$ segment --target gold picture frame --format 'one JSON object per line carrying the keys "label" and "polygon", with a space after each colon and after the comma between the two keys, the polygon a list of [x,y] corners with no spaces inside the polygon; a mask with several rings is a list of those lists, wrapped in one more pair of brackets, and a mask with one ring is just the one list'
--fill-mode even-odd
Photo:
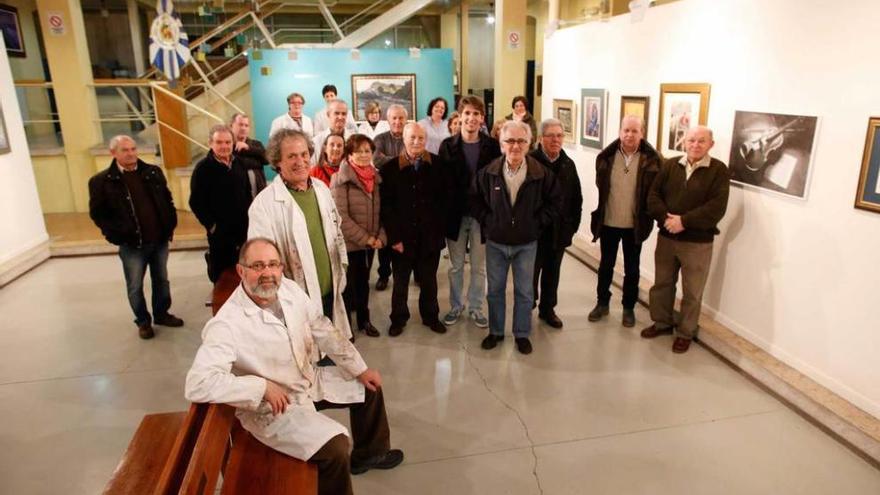
{"label": "gold picture frame", "polygon": [[664,156],[669,157],[678,154],[684,154],[684,137],[692,124],[693,115],[698,115],[697,125],[706,125],[708,120],[709,102],[711,85],[707,83],[667,83],[660,86],[660,94],[658,124],[658,132],[656,148]]}
{"label": "gold picture frame", "polygon": [[869,117],[867,133],[857,191],[854,207],[860,209],[880,213],[880,131],[880,117]]}
{"label": "gold picture frame", "polygon": [[648,127],[649,123],[650,99],[648,96],[630,96],[626,95],[621,96],[619,121],[622,123],[623,118],[629,115],[639,115],[643,120],[643,135],[647,136]]}
{"label": "gold picture frame", "polygon": [[562,123],[564,134],[564,142],[574,144],[576,137],[577,118],[575,106],[573,100],[557,99],[553,99],[553,117]]}

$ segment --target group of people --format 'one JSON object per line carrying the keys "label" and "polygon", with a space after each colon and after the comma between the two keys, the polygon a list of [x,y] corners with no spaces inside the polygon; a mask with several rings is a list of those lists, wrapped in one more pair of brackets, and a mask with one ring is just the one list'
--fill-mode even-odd
{"label": "group of people", "polygon": [[[411,276],[419,286],[418,309],[423,326],[441,334],[465,317],[488,331],[480,346],[490,351],[505,339],[507,274],[513,273],[512,331],[518,352],[531,354],[532,312],[552,328],[564,327],[555,310],[563,256],[580,224],[583,198],[575,162],[564,152],[562,122],[550,118],[537,125],[524,116],[525,99],[514,99],[514,113],[500,128],[497,141],[485,131],[485,105],[478,96],[462,96],[453,118],[447,119],[447,102],[440,97],[432,101],[425,120],[409,123],[406,108],[392,104],[382,122],[376,106],[367,105],[367,121],[353,129],[347,105],[331,86],[325,87],[326,118],[312,120],[302,114],[304,96],[293,92],[287,99],[289,111],[273,121],[267,147],[249,137],[248,116],[236,113],[229,124],[210,128],[208,155],[196,165],[191,180],[190,207],[207,232],[209,248],[206,257],[214,315],[203,331],[203,341],[186,380],[186,396],[190,401],[233,403],[244,427],[264,443],[290,455],[318,463],[320,493],[351,493],[350,473],[393,468],[403,460],[403,453],[391,447],[379,372],[368,368],[353,344],[356,333],[377,338],[381,333],[370,320],[370,277],[376,252],[379,260],[377,290],[385,290],[393,276],[389,336],[401,335],[410,317],[407,301]],[[597,209],[592,213],[591,231],[601,247],[597,303],[587,318],[596,322],[609,314],[610,288],[619,245],[624,252],[623,326],[635,326],[641,246],[656,222],[660,230],[656,252],[655,284],[650,293],[651,325],[640,333],[645,339],[675,333],[673,352],[685,352],[696,335],[702,294],[711,260],[713,239],[726,208],[729,176],[725,165],[707,154],[714,143],[711,130],[699,126],[688,131],[685,156],[664,160],[644,138],[644,122],[637,116],[624,116],[618,138],[596,157]],[[169,313],[171,300],[165,265],[177,215],[160,169],[137,159],[135,141],[119,135],[109,142],[113,163],[90,180],[91,215],[109,241],[119,245],[130,301],[141,338],[153,337],[152,323],[178,327],[184,323]],[[436,276],[444,247],[449,254],[449,309],[441,319]],[[329,407],[350,407],[354,449],[350,451],[343,427],[316,411]],[[141,290],[146,266],[152,271],[154,321],[150,316]],[[673,308],[679,275],[683,286],[681,317],[676,323]],[[278,175],[268,184],[261,168],[268,162]],[[464,274],[469,259],[470,283],[465,294]]]}

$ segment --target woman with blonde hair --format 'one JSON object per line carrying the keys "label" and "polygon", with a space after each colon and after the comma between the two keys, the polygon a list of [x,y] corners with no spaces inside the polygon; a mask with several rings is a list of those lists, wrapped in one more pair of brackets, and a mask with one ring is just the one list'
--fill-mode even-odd
{"label": "woman with blonde hair", "polygon": [[376,101],[371,101],[366,104],[365,109],[364,109],[366,120],[359,125],[357,132],[366,136],[372,139],[379,134],[390,130],[390,126],[386,120],[381,120],[382,112],[380,105]]}

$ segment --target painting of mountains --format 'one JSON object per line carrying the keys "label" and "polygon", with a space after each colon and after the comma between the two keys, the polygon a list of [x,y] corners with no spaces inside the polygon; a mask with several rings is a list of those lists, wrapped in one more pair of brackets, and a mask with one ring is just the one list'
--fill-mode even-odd
{"label": "painting of mountains", "polygon": [[384,119],[388,107],[393,104],[401,104],[407,111],[410,120],[416,117],[416,87],[415,74],[352,74],[352,101],[356,120],[361,121],[366,120],[365,107],[369,102],[374,101],[379,104],[382,112],[382,119]]}

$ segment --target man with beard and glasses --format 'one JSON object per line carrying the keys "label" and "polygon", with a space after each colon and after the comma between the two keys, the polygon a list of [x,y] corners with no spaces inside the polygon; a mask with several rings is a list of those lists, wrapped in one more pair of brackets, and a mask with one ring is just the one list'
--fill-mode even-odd
{"label": "man with beard and glasses", "polygon": [[[185,397],[192,402],[227,403],[237,408],[236,414],[243,428],[267,446],[298,459],[316,463],[318,467],[318,493],[324,495],[353,494],[350,474],[361,474],[370,469],[391,469],[403,461],[403,451],[390,448],[390,435],[379,371],[367,367],[359,353],[342,332],[331,323],[298,285],[282,275],[283,266],[277,245],[268,238],[252,238],[243,245],[236,268],[242,282],[214,318],[208,321],[202,333],[203,340],[186,378]],[[346,427],[317,411],[330,408],[348,408],[351,422],[351,442]],[[321,352],[330,355],[336,366],[317,366]]]}

